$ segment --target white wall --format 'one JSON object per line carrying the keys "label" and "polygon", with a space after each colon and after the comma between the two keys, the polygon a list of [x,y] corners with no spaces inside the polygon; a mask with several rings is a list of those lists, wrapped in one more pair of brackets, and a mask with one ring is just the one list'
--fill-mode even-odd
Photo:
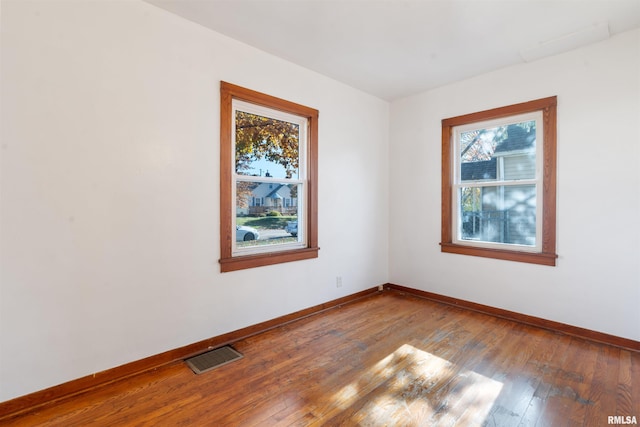
{"label": "white wall", "polygon": [[[635,29],[598,44],[528,64],[512,67],[393,102],[391,107],[390,214],[390,282],[565,323],[640,341],[640,195],[640,31]],[[441,119],[554,95],[558,95],[558,153],[557,268],[451,254],[440,253]]]}
{"label": "white wall", "polygon": [[[35,391],[344,296],[388,281],[388,103],[232,40],[141,1],[2,1],[2,121],[0,343],[0,401]],[[319,230],[320,255],[318,259],[223,274],[219,273],[219,84],[220,79],[320,109]],[[343,276],[343,287],[336,289],[336,275]]]}

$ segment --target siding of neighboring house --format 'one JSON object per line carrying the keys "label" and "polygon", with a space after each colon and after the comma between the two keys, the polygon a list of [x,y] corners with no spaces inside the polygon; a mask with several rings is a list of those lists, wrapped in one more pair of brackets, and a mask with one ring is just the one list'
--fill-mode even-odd
{"label": "siding of neighboring house", "polygon": [[[528,186],[513,186],[505,187],[504,194],[505,203],[510,203],[510,205],[505,205],[504,209],[508,214],[508,218],[505,223],[505,232],[508,238],[506,242],[514,244],[535,245],[535,239],[531,237],[536,235],[536,200],[535,187],[530,185]],[[525,154],[504,156],[503,161],[503,171],[505,179],[526,179],[535,177],[535,157]]]}
{"label": "siding of neighboring house", "polygon": [[503,162],[504,179],[524,179],[533,178],[535,175],[535,158],[525,154],[520,155],[505,156]]}
{"label": "siding of neighboring house", "polygon": [[535,245],[536,223],[536,195],[534,186],[515,186],[505,187],[504,192],[504,197],[505,203],[510,203],[504,206],[505,217],[504,224],[505,242],[513,244]]}

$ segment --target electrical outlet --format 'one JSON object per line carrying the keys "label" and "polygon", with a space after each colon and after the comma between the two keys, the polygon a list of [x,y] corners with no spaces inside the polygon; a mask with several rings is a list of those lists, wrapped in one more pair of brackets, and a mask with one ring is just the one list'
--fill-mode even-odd
{"label": "electrical outlet", "polygon": [[336,286],[337,288],[341,288],[342,286],[342,276],[336,276]]}

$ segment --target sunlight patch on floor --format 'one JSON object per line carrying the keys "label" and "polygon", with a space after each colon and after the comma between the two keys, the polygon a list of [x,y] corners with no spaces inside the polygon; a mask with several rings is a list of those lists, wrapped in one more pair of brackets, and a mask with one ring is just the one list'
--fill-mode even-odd
{"label": "sunlight patch on floor", "polygon": [[503,387],[502,383],[472,371],[457,369],[453,363],[408,344],[404,344],[396,350],[363,373],[358,381],[347,385],[333,396],[333,412],[348,414],[350,421],[365,425],[388,425],[399,422],[403,425],[423,425],[428,421],[430,425],[481,425],[486,418]]}

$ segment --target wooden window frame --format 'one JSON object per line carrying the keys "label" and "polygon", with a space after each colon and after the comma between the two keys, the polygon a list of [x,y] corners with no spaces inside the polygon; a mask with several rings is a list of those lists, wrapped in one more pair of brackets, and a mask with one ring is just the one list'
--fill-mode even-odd
{"label": "wooden window frame", "polygon": [[[318,175],[318,110],[222,81],[220,85],[221,106],[220,139],[220,242],[221,254],[220,263],[222,272],[226,272],[307,259],[317,258],[319,249],[318,244],[317,219],[318,213],[317,201],[318,195],[317,185]],[[232,246],[235,233],[232,216],[233,208],[232,191],[234,166],[232,160],[233,156],[232,135],[233,124],[232,103],[234,99],[304,117],[308,120],[308,137],[306,142],[307,176],[307,192],[305,201],[307,205],[305,210],[306,220],[307,245],[303,248],[242,255],[232,255]]]}
{"label": "wooden window frame", "polygon": [[[556,250],[556,178],[557,148],[556,134],[557,120],[557,96],[536,100],[450,118],[442,120],[442,183],[441,252],[467,255],[552,266],[555,266],[557,257]],[[516,115],[538,111],[542,112],[543,128],[542,219],[542,230],[541,235],[542,243],[540,252],[533,252],[505,249],[485,248],[457,243],[453,243],[453,234],[456,229],[453,223],[453,196],[452,191],[454,183],[453,168],[452,162],[454,127],[490,120],[506,118]]]}

